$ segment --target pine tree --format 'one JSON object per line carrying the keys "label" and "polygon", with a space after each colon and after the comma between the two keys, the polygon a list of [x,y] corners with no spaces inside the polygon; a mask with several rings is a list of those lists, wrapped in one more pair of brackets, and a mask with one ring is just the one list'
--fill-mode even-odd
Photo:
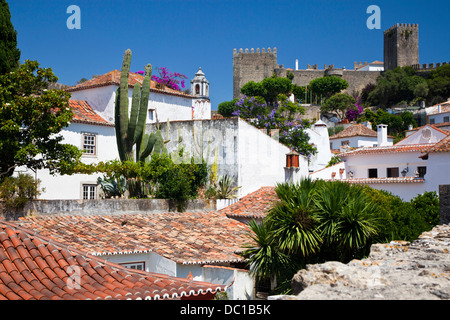
{"label": "pine tree", "polygon": [[4,74],[9,72],[17,68],[19,64],[20,56],[20,51],[17,47],[17,32],[14,28],[11,22],[11,16],[8,3],[4,0],[0,0],[0,74]]}

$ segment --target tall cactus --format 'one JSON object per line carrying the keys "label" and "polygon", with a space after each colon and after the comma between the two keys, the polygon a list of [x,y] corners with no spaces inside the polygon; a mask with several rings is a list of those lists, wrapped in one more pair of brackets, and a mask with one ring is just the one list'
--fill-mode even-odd
{"label": "tall cactus", "polygon": [[[153,152],[158,153],[166,152],[164,145],[166,143],[163,139],[160,130],[149,135],[144,133],[146,121],[149,96],[150,92],[150,80],[152,71],[152,67],[149,63],[145,68],[145,73],[142,88],[138,82],[134,86],[132,96],[131,110],[129,113],[128,84],[129,74],[132,54],[130,48],[125,52],[121,71],[120,84],[116,92],[115,111],[115,124],[117,145],[120,159],[124,161],[128,160],[143,161]],[[135,157],[133,154],[133,148],[135,145]]]}

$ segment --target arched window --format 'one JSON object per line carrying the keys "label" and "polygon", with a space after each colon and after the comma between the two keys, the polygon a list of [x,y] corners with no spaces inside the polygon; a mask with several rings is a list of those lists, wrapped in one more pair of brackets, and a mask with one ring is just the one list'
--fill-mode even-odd
{"label": "arched window", "polygon": [[195,89],[195,94],[198,95],[200,94],[200,88],[199,84],[196,84]]}

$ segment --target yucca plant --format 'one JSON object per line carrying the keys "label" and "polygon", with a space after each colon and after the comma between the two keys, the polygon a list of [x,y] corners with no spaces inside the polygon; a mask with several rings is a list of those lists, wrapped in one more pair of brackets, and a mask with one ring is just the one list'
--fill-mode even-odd
{"label": "yucca plant", "polygon": [[273,231],[273,236],[277,239],[279,248],[284,251],[291,254],[299,253],[305,257],[319,250],[321,242],[321,238],[318,228],[318,224],[313,201],[315,183],[308,179],[304,179],[298,184],[278,184],[276,188],[276,192],[281,201],[276,203],[274,207],[270,209],[267,217],[267,221]]}
{"label": "yucca plant", "polygon": [[232,178],[227,175],[223,176],[219,180],[217,184],[216,193],[217,198],[222,199],[233,199],[237,197],[237,191],[242,187],[238,186],[233,187],[233,178]]}
{"label": "yucca plant", "polygon": [[243,256],[249,259],[250,270],[250,274],[260,280],[270,279],[273,280],[281,275],[281,272],[288,266],[290,261],[289,256],[282,252],[275,243],[267,224],[263,223],[259,223],[253,220],[248,223],[250,228],[249,237],[251,240],[250,244],[245,245],[246,250],[243,252]]}

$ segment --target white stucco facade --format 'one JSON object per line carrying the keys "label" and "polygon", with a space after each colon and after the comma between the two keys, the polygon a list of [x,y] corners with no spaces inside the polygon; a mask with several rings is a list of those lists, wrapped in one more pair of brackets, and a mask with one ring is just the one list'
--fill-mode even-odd
{"label": "white stucco facade", "polygon": [[[40,187],[44,189],[38,199],[52,200],[61,199],[83,199],[83,189],[83,185],[88,186],[88,191],[84,186],[84,192],[90,192],[94,190],[94,197],[98,198],[97,178],[101,176],[100,174],[51,175],[47,169],[39,170],[36,173],[30,170],[23,168],[18,168],[15,173],[28,173],[40,180]],[[88,164],[118,159],[118,154],[114,127],[108,126],[94,125],[82,123],[71,123],[68,127],[62,130],[61,134],[64,138],[62,143],[72,144],[82,150],[83,149],[84,135],[90,135],[95,137],[95,154],[89,155],[84,153],[81,158],[82,162]]]}
{"label": "white stucco facade", "polygon": [[305,130],[307,134],[308,134],[310,138],[309,143],[314,145],[317,149],[316,155],[311,156],[309,163],[309,171],[312,172],[325,168],[331,159],[332,155],[330,147],[330,143],[328,131],[327,126],[323,121],[319,120],[310,128]]}

